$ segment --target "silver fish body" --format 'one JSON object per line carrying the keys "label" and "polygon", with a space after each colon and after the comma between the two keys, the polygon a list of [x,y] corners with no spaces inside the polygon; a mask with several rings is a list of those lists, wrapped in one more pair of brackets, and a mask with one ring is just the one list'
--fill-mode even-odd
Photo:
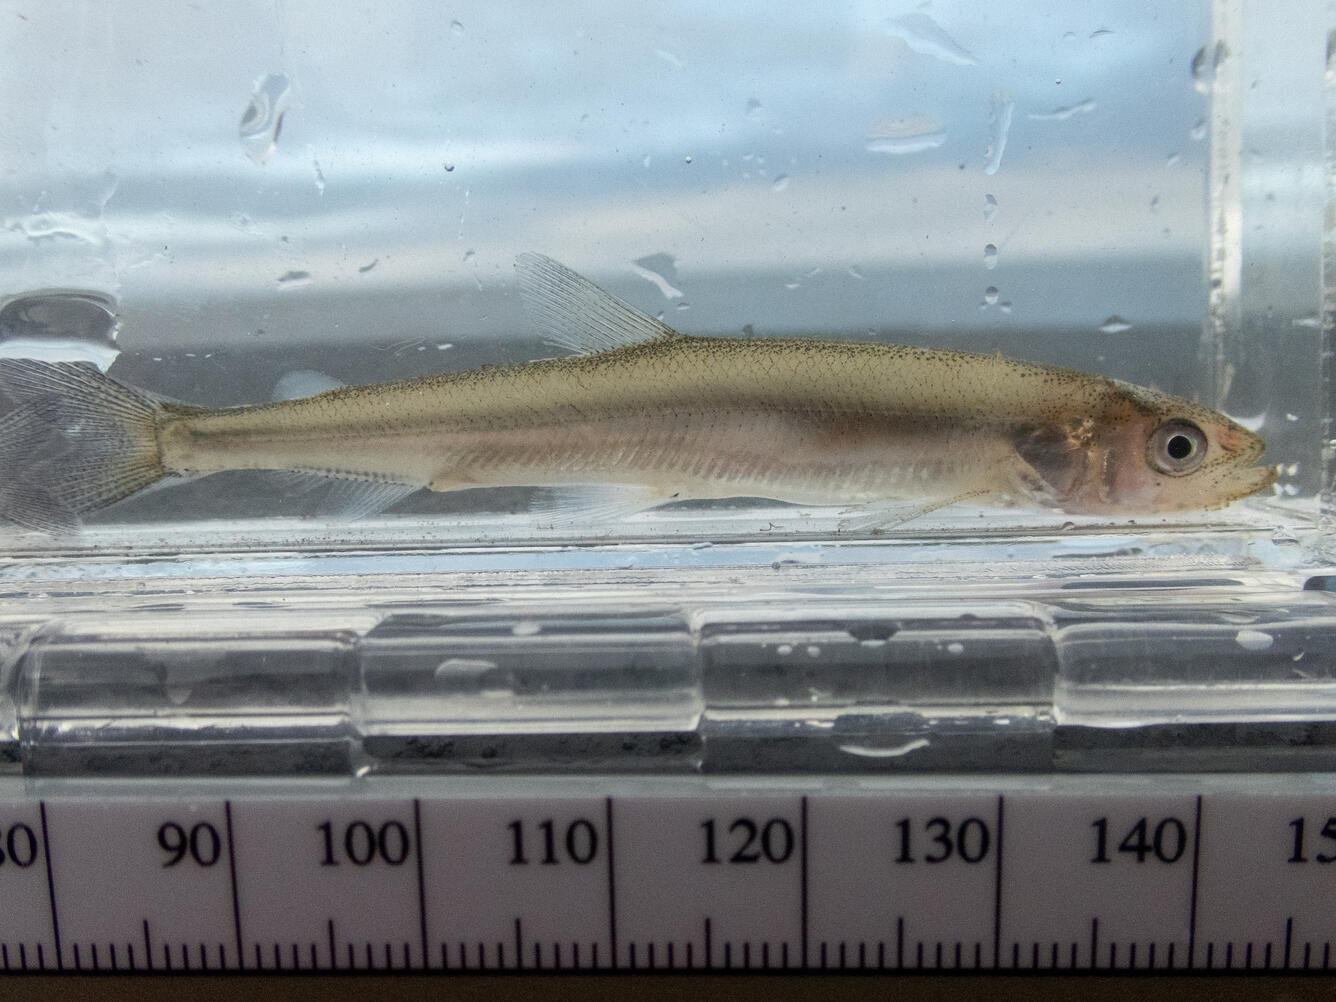
{"label": "silver fish body", "polygon": [[[628,509],[688,498],[760,497],[792,502],[865,506],[883,524],[965,498],[1058,508],[1070,512],[1117,514],[1220,506],[1270,484],[1274,471],[1250,465],[1262,451],[1262,441],[1221,414],[1164,394],[1092,375],[985,355],[875,344],[799,339],[734,339],[684,336],[646,317],[546,258],[526,256],[540,323],[576,334],[565,343],[585,354],[375,385],[345,387],[297,400],[211,411],[162,402],[83,367],[0,363],[0,381],[16,398],[80,420],[84,439],[109,443],[98,464],[82,464],[83,479],[57,476],[37,488],[38,504],[0,483],[0,507],[13,521],[49,529],[169,476],[196,476],[236,469],[281,470],[440,491],[495,486],[613,486],[629,494]],[[32,462],[23,479],[32,495]],[[108,426],[89,436],[90,421]]]}

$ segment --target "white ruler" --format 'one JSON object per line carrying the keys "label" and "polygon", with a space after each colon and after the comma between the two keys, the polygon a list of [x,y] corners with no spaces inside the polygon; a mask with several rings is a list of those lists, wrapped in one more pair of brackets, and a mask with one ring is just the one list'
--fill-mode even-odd
{"label": "white ruler", "polygon": [[374,779],[351,783],[155,782],[0,784],[0,966],[10,971],[383,971],[764,969],[775,970],[1326,970],[1336,962],[1336,776],[1296,776],[833,779]]}

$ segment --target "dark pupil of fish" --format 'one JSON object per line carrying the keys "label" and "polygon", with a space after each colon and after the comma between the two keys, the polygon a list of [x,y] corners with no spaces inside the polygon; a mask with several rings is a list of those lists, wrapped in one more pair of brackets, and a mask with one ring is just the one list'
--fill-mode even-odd
{"label": "dark pupil of fish", "polygon": [[1187,436],[1177,435],[1170,438],[1166,446],[1169,457],[1175,460],[1182,460],[1189,457],[1194,451],[1193,442]]}

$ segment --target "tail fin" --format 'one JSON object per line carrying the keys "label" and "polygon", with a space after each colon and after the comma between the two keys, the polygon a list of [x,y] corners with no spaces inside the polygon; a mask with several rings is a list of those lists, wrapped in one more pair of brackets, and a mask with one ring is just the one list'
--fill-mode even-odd
{"label": "tail fin", "polygon": [[50,363],[27,359],[0,359],[0,389],[16,407],[0,418],[0,521],[49,532],[76,531],[82,513],[100,509],[154,484],[164,476],[156,432],[163,405],[145,393],[116,382],[88,363]]}

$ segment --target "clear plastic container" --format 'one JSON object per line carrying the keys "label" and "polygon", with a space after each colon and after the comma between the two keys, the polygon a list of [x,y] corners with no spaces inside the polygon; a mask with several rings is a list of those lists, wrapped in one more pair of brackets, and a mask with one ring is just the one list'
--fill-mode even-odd
{"label": "clear plastic container", "polygon": [[197,405],[221,406],[552,355],[522,311],[511,263],[520,251],[544,251],[685,333],[823,337],[1000,353],[1154,386],[1225,411],[1265,437],[1274,489],[1220,511],[1129,519],[955,505],[879,533],[846,531],[836,511],[752,499],[677,504],[616,520],[543,518],[553,492],[538,487],[417,494],[374,516],[344,519],[327,489],[299,490],[265,472],[232,472],[142,494],[97,514],[73,537],[0,528],[0,649],[7,762],[32,774],[487,769],[922,770],[1327,767],[1336,625],[1332,600],[1332,137],[1336,135],[1330,8],[1313,2],[1092,3],[1056,10],[967,2],[919,8],[658,5],[651,13],[399,3],[358,12],[313,4],[196,5],[170,14],[71,1],[15,11],[4,26],[0,356],[93,360],[121,381]]}

